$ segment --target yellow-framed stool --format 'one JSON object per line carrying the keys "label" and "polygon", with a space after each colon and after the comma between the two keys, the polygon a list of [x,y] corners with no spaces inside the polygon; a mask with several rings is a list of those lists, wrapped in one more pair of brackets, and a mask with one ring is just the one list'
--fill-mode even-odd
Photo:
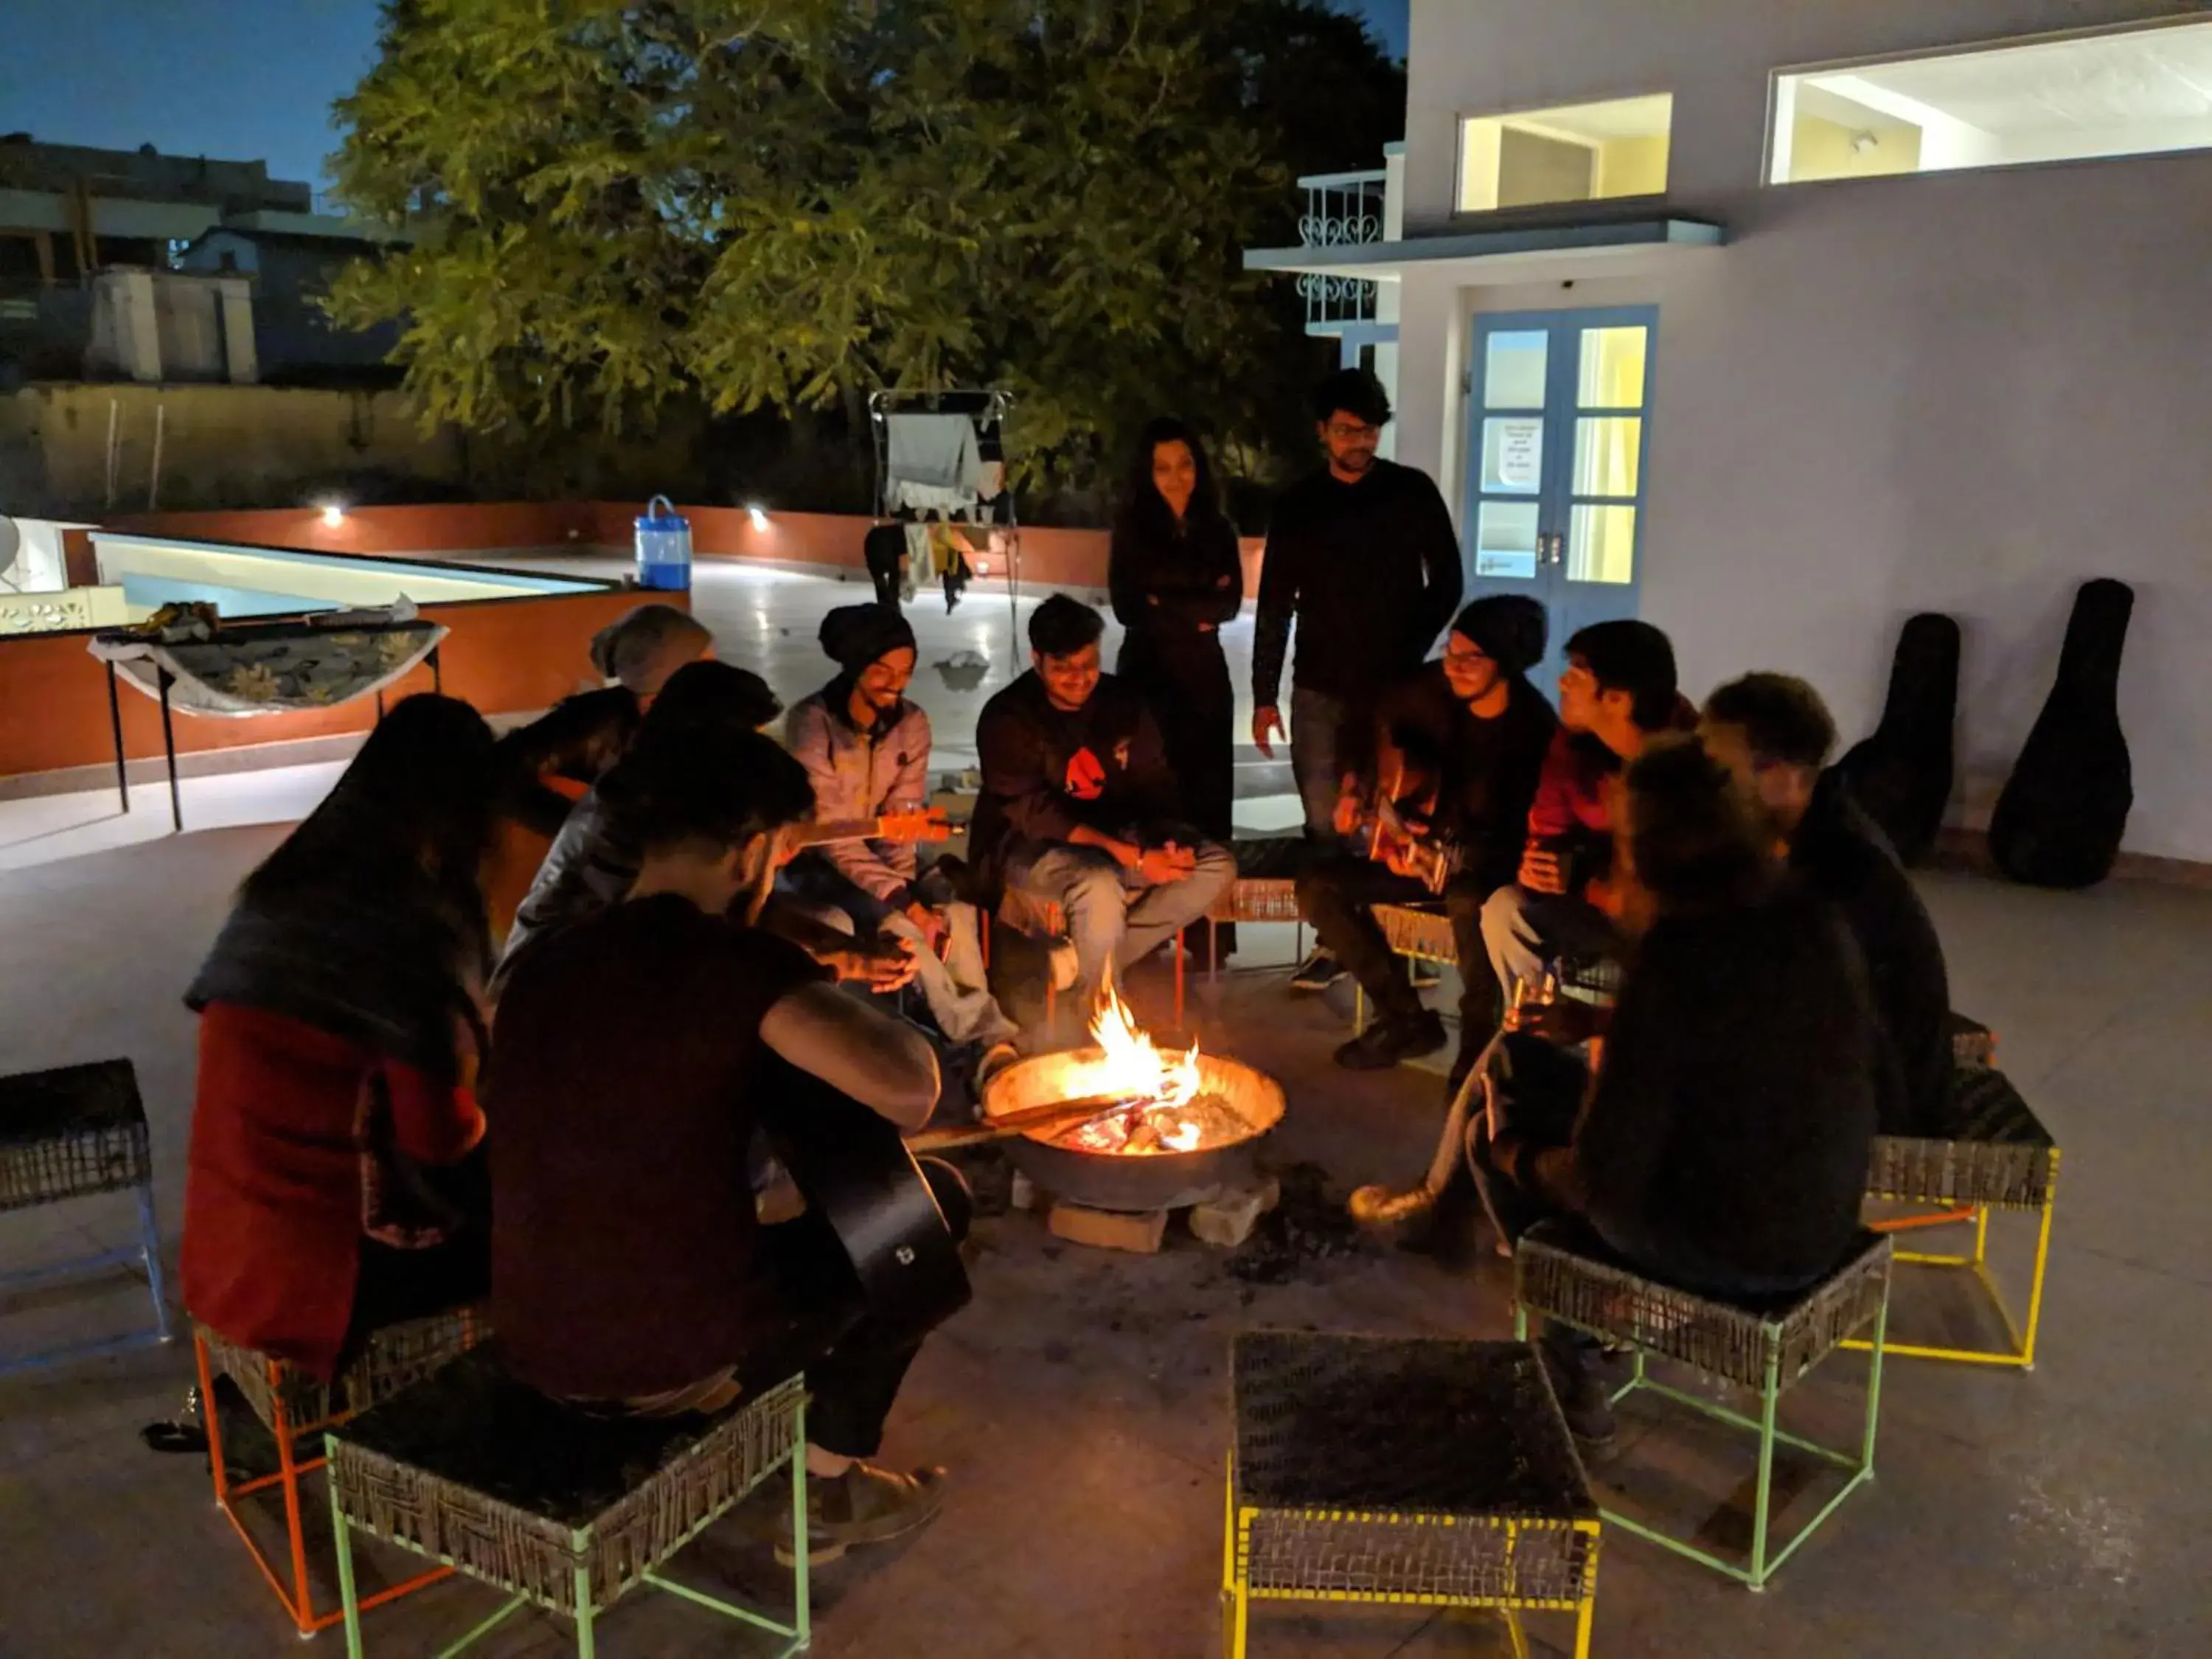
{"label": "yellow-framed stool", "polygon": [[1588,1659],[1594,1612],[1601,1520],[1535,1348],[1525,1342],[1383,1338],[1276,1331],[1239,1333],[1232,1346],[1233,1449],[1229,1458],[1223,1590],[1225,1656],[1246,1659],[1251,1602],[1275,1601],[1494,1609],[1505,1621],[1516,1659],[1528,1659],[1522,1612],[1560,1613],[1574,1619],[1574,1659]]}
{"label": "yellow-framed stool", "polygon": [[[216,1506],[233,1526],[303,1639],[342,1620],[343,1607],[317,1608],[310,1576],[302,1517],[301,1483],[325,1465],[317,1439],[302,1457],[301,1442],[337,1425],[430,1375],[474,1346],[483,1334],[481,1322],[472,1310],[461,1310],[386,1327],[371,1334],[362,1354],[327,1384],[288,1364],[235,1343],[195,1321],[193,1339],[198,1388]],[[215,1385],[220,1376],[228,1378],[274,1441],[278,1468],[272,1473],[234,1483],[227,1466]],[[249,1529],[239,1500],[273,1488],[283,1498],[287,1559],[276,1564]],[[359,1601],[356,1611],[378,1606],[448,1576],[450,1569],[441,1567],[382,1589]]]}
{"label": "yellow-framed stool", "polygon": [[[1877,1137],[1870,1159],[1866,1195],[1872,1201],[1937,1206],[1935,1214],[1912,1214],[1874,1222],[1876,1230],[1896,1233],[1931,1225],[1972,1224],[1972,1249],[1953,1253],[1897,1250],[1897,1262],[1971,1274],[2002,1322],[2009,1342],[2002,1349],[1891,1340],[1885,1349],[1889,1355],[2033,1370],[2039,1328],[2060,1161],[2059,1146],[2002,1073],[1986,1066],[1962,1066],[1954,1073],[1951,1106],[1956,1133],[1950,1138]],[[2037,1235],[2024,1319],[2016,1320],[1988,1261],[1989,1224],[1992,1210],[2037,1214]]]}

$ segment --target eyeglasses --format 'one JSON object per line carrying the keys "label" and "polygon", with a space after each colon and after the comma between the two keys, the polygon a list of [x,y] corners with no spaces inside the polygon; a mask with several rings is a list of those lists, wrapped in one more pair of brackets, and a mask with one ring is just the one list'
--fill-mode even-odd
{"label": "eyeglasses", "polygon": [[1450,666],[1471,668],[1492,661],[1486,653],[1476,647],[1459,649],[1448,645],[1443,654],[1443,662]]}
{"label": "eyeglasses", "polygon": [[1324,431],[1330,439],[1343,441],[1346,441],[1379,435],[1380,427],[1372,424],[1332,422],[1325,425]]}

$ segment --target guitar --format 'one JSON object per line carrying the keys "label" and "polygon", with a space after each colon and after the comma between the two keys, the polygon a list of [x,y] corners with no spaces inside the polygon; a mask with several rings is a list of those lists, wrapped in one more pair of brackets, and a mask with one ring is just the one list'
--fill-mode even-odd
{"label": "guitar", "polygon": [[968,1303],[972,1294],[955,1230],[964,1231],[972,1200],[957,1171],[938,1158],[919,1163],[895,1125],[815,1077],[770,1055],[772,1076],[766,1080],[763,1119],[769,1139],[806,1201],[810,1222],[827,1226],[848,1265],[871,1322],[894,1343],[918,1340]]}
{"label": "guitar", "polygon": [[790,845],[795,849],[841,842],[880,840],[898,842],[945,842],[959,832],[939,807],[912,811],[888,813],[872,817],[828,821],[793,825],[788,832]]}
{"label": "guitar", "polygon": [[1376,784],[1370,799],[1358,807],[1348,836],[1353,845],[1374,862],[1389,865],[1423,884],[1431,895],[1439,895],[1461,866],[1460,848],[1449,839],[1425,832],[1425,822],[1434,812],[1440,782],[1411,764],[1401,748],[1384,732],[1376,734]]}

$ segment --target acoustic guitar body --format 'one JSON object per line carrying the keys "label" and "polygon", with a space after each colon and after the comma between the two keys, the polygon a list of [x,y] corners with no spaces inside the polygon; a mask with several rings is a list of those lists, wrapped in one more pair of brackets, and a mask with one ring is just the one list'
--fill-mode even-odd
{"label": "acoustic guitar body", "polygon": [[2003,874],[2025,884],[2062,889],[2085,888],[2106,878],[2116,860],[2132,804],[2131,763],[2117,709],[2119,672],[2133,601],[2132,589],[2118,581],[2101,578],[2081,585],[2068,625],[2056,681],[1994,810],[1988,835],[1991,857]]}
{"label": "acoustic guitar body", "polygon": [[949,1165],[932,1158],[927,1174],[892,1123],[810,1074],[770,1056],[775,1075],[766,1089],[763,1120],[769,1140],[813,1212],[833,1231],[849,1264],[872,1326],[895,1341],[918,1340],[969,1302],[972,1291],[945,1206],[968,1203],[964,1185]]}
{"label": "acoustic guitar body", "polygon": [[1885,833],[1903,863],[1922,863],[1933,849],[1954,785],[1955,720],[1960,642],[1957,622],[1945,615],[1920,612],[1906,620],[1896,648],[1885,707],[1875,732],[1851,748],[1837,765],[1854,799]]}

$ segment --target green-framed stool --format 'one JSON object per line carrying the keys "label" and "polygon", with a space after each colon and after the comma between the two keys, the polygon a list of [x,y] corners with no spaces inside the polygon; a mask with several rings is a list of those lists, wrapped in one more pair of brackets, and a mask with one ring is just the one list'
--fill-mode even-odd
{"label": "green-framed stool", "polygon": [[1588,1659],[1595,1598],[1601,1522],[1570,1436],[1536,1352],[1527,1342],[1385,1338],[1267,1331],[1239,1334],[1231,1348],[1234,1445],[1230,1457],[1224,1576],[1224,1654],[1245,1659],[1250,1602],[1265,1600],[1496,1609],[1505,1620],[1517,1659],[1529,1653],[1519,1614],[1534,1609],[1573,1616],[1575,1659]]}
{"label": "green-framed stool", "polygon": [[[1986,1066],[1962,1066],[1953,1073],[1951,1103],[1954,1133],[1949,1138],[1877,1137],[1871,1155],[1866,1195],[1875,1202],[1937,1206],[1934,1213],[1912,1213],[1874,1223],[1877,1230],[1894,1231],[1970,1222],[1974,1231],[1971,1249],[1950,1254],[1898,1250],[1897,1262],[1970,1274],[2004,1326],[2008,1341],[2003,1347],[1976,1347],[1933,1342],[1890,1342],[1889,1355],[2033,1370],[2040,1321],[2060,1161],[2060,1148],[2003,1073]],[[1988,1261],[1989,1224],[1993,1210],[2035,1214],[2039,1218],[2024,1318],[2016,1321]]]}
{"label": "green-framed stool", "polygon": [[[1601,1509],[1603,1520],[1759,1589],[1859,1486],[1873,1478],[1892,1254],[1888,1237],[1863,1231],[1841,1267],[1820,1284],[1783,1302],[1749,1308],[1702,1297],[1656,1282],[1603,1256],[1578,1226],[1547,1222],[1521,1239],[1515,1258],[1516,1335],[1526,1338],[1531,1315],[1547,1317],[1632,1350],[1634,1373],[1613,1400],[1644,1389],[1758,1437],[1759,1449],[1750,1549],[1746,1561],[1734,1562],[1614,1510]],[[1781,1397],[1855,1332],[1870,1324],[1872,1334],[1863,1437],[1857,1449],[1840,1451],[1787,1432],[1777,1426]],[[1770,1509],[1775,1449],[1778,1443],[1813,1455],[1845,1472],[1843,1486],[1778,1550],[1770,1549]],[[1756,1419],[1650,1377],[1651,1358],[1671,1359],[1758,1393]]]}
{"label": "green-framed stool", "polygon": [[[526,1606],[573,1620],[579,1659],[593,1659],[599,1619],[631,1588],[645,1583],[781,1638],[776,1659],[805,1651],[811,1640],[805,1528],[804,1380],[794,1376],[716,1417],[608,1418],[556,1403],[506,1376],[489,1352],[475,1352],[327,1436],[331,1494],[349,1659],[363,1653],[350,1536],[360,1532],[409,1550],[508,1593],[508,1601],[440,1652],[442,1659],[459,1654]],[[787,1624],[668,1578],[660,1568],[695,1537],[781,1468],[791,1469],[794,1613]]]}

